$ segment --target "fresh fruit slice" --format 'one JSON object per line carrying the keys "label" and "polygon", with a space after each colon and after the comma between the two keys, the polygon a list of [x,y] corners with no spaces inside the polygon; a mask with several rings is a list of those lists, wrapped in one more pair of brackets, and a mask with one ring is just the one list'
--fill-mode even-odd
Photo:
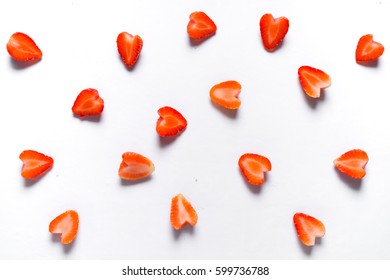
{"label": "fresh fruit slice", "polygon": [[356,50],[355,56],[357,62],[364,62],[371,61],[377,59],[383,54],[384,50],[384,46],[381,44],[373,40],[373,36],[372,34],[369,34],[362,36],[359,40]]}
{"label": "fresh fruit slice", "polygon": [[42,58],[42,53],[34,41],[29,36],[25,34],[20,32],[15,32],[10,38],[6,46],[9,53],[13,59],[20,61],[29,61],[38,60]]}
{"label": "fresh fruit slice", "polygon": [[174,229],[179,230],[181,229],[187,224],[194,226],[196,225],[198,218],[198,216],[195,210],[182,194],[178,194],[178,195],[172,198],[171,206],[170,219],[172,225]]}
{"label": "fresh fruit slice", "polygon": [[76,99],[72,108],[73,113],[81,117],[88,116],[97,115],[101,114],[104,108],[104,102],[102,98],[100,97],[98,91],[95,89],[89,88],[80,92]]}
{"label": "fresh fruit slice", "polygon": [[133,67],[136,62],[137,61],[142,49],[143,45],[143,41],[141,37],[137,35],[134,36],[126,32],[122,32],[118,35],[117,40],[117,46],[120,56],[124,63],[127,67]]}
{"label": "fresh fruit slice", "polygon": [[364,150],[355,149],[347,152],[342,155],[336,159],[334,160],[334,164],[338,170],[351,177],[356,179],[360,179],[364,177],[366,173],[364,169],[364,168],[368,162],[369,159],[367,154]]}
{"label": "fresh fruit slice", "polygon": [[171,107],[165,106],[167,107],[163,107],[158,110],[159,118],[156,125],[156,130],[159,135],[163,137],[168,136],[175,136],[182,132],[186,127],[187,126],[187,122],[185,118],[183,117],[181,113]]}
{"label": "fresh fruit slice", "polygon": [[239,93],[240,95],[241,89],[241,84],[236,81],[226,81],[221,83],[220,83],[213,86],[210,91],[210,97],[213,102],[218,104],[228,109],[238,109],[240,106],[241,102],[238,98]]}
{"label": "fresh fruit slice", "polygon": [[122,155],[122,161],[120,165],[119,171],[119,175],[122,179],[129,180],[135,180],[144,178],[150,175],[155,169],[154,164],[147,158],[139,154],[132,152],[127,152]]}
{"label": "fresh fruit slice", "polygon": [[72,242],[76,236],[77,234],[79,223],[79,217],[77,212],[73,210],[68,210],[55,218],[55,219],[50,222],[49,227],[49,232],[55,234],[61,234],[61,243],[64,244],[68,244]]}
{"label": "fresh fruit slice", "polygon": [[325,227],[322,222],[315,218],[311,216],[307,215],[303,213],[296,213],[293,218],[294,223],[297,233],[298,236],[302,243],[307,246],[314,246],[315,244],[315,238],[318,237],[323,237],[325,234]]}
{"label": "fresh fruit slice", "polygon": [[301,85],[303,89],[307,95],[313,98],[320,98],[321,89],[328,88],[331,84],[331,80],[330,76],[321,70],[308,66],[301,66],[298,70],[298,74]]}
{"label": "fresh fruit slice", "polygon": [[264,173],[272,170],[271,163],[268,158],[257,154],[247,153],[242,155],[239,159],[238,163],[242,174],[250,184],[255,185],[259,185],[264,183]]}
{"label": "fresh fruit slice", "polygon": [[275,19],[271,14],[264,14],[261,18],[259,23],[260,27],[260,31],[264,47],[269,51],[275,50],[278,45],[282,42],[287,33],[289,29],[289,20],[285,17],[280,17]]}
{"label": "fresh fruit slice", "polygon": [[212,35],[217,31],[217,27],[210,17],[208,17],[204,12],[198,11],[190,14],[190,20],[187,26],[187,31],[190,38],[195,39],[203,39]]}
{"label": "fresh fruit slice", "polygon": [[41,153],[31,150],[26,150],[21,153],[19,157],[20,159],[23,163],[21,174],[23,178],[30,179],[35,178],[42,174],[48,170],[52,167],[54,162],[52,158]]}

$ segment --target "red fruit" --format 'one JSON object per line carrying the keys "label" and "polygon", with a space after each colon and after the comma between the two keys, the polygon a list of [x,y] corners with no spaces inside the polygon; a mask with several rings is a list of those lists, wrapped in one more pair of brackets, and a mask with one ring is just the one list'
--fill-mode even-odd
{"label": "red fruit", "polygon": [[354,149],[345,153],[338,158],[334,160],[334,164],[338,170],[351,177],[356,179],[360,179],[364,177],[366,173],[364,169],[364,168],[368,162],[368,155],[363,151],[358,149]]}
{"label": "red fruit", "polygon": [[293,218],[294,224],[299,238],[304,245],[309,246],[314,246],[315,244],[315,238],[318,237],[323,237],[325,234],[325,228],[322,222],[315,218],[311,216],[307,215],[303,213],[296,213]]}
{"label": "red fruit", "polygon": [[185,198],[182,194],[178,194],[178,195],[172,198],[171,206],[170,219],[172,225],[174,229],[179,230],[181,229],[187,224],[194,226],[196,225],[198,218],[198,216],[195,210],[190,203]]}
{"label": "red fruit", "polygon": [[31,38],[27,35],[23,33],[17,32],[12,35],[9,40],[6,46],[9,53],[13,59],[20,61],[27,61],[38,60],[42,58],[42,52]]}
{"label": "red fruit", "polygon": [[127,152],[122,155],[122,161],[120,165],[119,171],[119,175],[122,179],[129,180],[135,180],[147,177],[155,170],[154,164],[147,158],[139,154],[132,152]]}
{"label": "red fruit", "polygon": [[271,163],[268,158],[257,154],[248,153],[243,155],[239,159],[238,163],[242,174],[250,184],[255,185],[261,185],[264,181],[264,173],[272,170]]}
{"label": "red fruit", "polygon": [[217,31],[217,28],[214,22],[203,12],[194,12],[190,14],[190,20],[187,26],[187,31],[190,38],[195,39],[203,39],[212,35]]}
{"label": "red fruit", "polygon": [[228,109],[238,109],[240,106],[241,102],[238,98],[239,93],[240,95],[241,89],[241,84],[236,81],[227,81],[223,82],[213,86],[210,91],[210,97],[212,101]]}
{"label": "red fruit", "polygon": [[23,164],[21,174],[23,178],[30,179],[38,177],[40,175],[45,172],[52,167],[54,162],[52,158],[41,153],[31,150],[25,150],[20,154],[19,158],[22,160]]}
{"label": "red fruit", "polygon": [[176,110],[170,107],[166,106],[167,107],[163,107],[158,110],[159,118],[157,121],[156,128],[157,133],[162,137],[167,136],[175,136],[182,132],[186,127],[187,126],[187,122],[185,118]]}
{"label": "red fruit", "polygon": [[308,66],[303,66],[298,69],[298,74],[301,85],[306,94],[311,97],[316,98],[320,98],[321,89],[328,88],[331,84],[331,80],[330,76],[321,70]]}
{"label": "red fruit", "polygon": [[264,14],[261,18],[259,23],[260,27],[260,31],[263,43],[265,48],[269,51],[273,51],[282,41],[286,35],[289,29],[289,20],[285,17],[280,17],[275,19],[271,14]]}
{"label": "red fruit", "polygon": [[79,217],[77,212],[73,210],[69,210],[56,217],[49,225],[49,232],[55,234],[61,234],[61,243],[64,244],[68,244],[72,242],[76,236],[78,229],[79,221]]}
{"label": "red fruit", "polygon": [[100,97],[98,91],[95,89],[89,88],[80,92],[80,93],[77,97],[72,108],[73,113],[81,117],[88,116],[97,115],[101,114],[104,108],[104,102],[102,98]]}
{"label": "red fruit", "polygon": [[356,50],[355,56],[357,62],[365,62],[374,60],[378,58],[383,54],[384,50],[384,46],[381,44],[373,40],[373,36],[372,34],[369,34],[362,36],[359,40]]}
{"label": "red fruit", "polygon": [[117,45],[118,51],[124,63],[127,67],[132,67],[136,62],[141,52],[143,45],[143,41],[141,37],[137,35],[134,36],[126,32],[123,32],[118,35],[117,40]]}

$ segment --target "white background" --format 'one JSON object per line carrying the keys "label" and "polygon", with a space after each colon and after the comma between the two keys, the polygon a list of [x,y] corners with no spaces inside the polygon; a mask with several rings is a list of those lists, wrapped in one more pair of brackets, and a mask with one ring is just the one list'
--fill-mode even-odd
{"label": "white background", "polygon": [[[390,259],[390,186],[389,182],[390,120],[388,79],[390,58],[386,50],[377,65],[361,66],[355,62],[355,50],[359,37],[369,33],[386,47],[390,45],[390,0],[346,1],[265,1],[201,0],[62,1],[1,1],[0,8],[0,95],[0,131],[2,139],[0,156],[0,259]],[[259,33],[259,19],[265,12],[290,19],[290,29],[281,47],[271,54],[264,50]],[[121,154],[127,151],[137,152],[151,159],[157,167],[150,179],[137,183],[122,182],[118,175]],[[26,67],[12,61],[5,47],[10,36],[17,31],[30,35],[44,53],[41,62]],[[249,186],[238,171],[238,158],[246,152],[260,153],[271,160],[273,167],[260,189]],[[300,87],[296,71],[304,64],[326,71],[332,77],[332,86],[324,91],[321,100],[307,99]],[[311,250],[302,246],[297,238],[292,220],[295,212],[303,212],[322,220],[328,232]],[[193,205],[200,216],[196,228],[175,232],[169,223],[170,198],[181,192]],[[234,114],[214,106],[209,99],[209,90],[214,84],[233,79],[242,83],[241,106]],[[332,160],[352,148],[364,149],[369,155],[366,177],[360,181],[350,179],[335,170]],[[33,149],[54,157],[54,167],[40,179],[26,182],[20,175],[21,163],[18,156],[24,149]],[[173,106],[187,118],[188,128],[174,140],[161,140],[156,133],[157,110],[163,106]],[[78,93],[88,87],[96,88],[106,103],[101,119],[80,120],[72,115],[71,108]],[[71,246],[64,246],[48,232],[48,225],[53,218],[70,208],[76,210],[80,217],[79,233]],[[191,45],[186,32],[189,14],[199,10],[207,13],[218,26],[217,34],[199,45]],[[116,47],[116,36],[123,31],[140,35],[145,43],[135,69],[128,71],[120,60]]]}

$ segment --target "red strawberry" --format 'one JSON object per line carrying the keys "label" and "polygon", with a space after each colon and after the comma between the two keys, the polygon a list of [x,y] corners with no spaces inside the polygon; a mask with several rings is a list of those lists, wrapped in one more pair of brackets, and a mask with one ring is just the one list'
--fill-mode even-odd
{"label": "red strawberry", "polygon": [[135,180],[147,177],[155,170],[154,164],[147,158],[139,154],[132,152],[127,152],[122,155],[122,161],[120,165],[119,171],[119,175],[122,179],[129,180]]}
{"label": "red strawberry", "polygon": [[334,160],[335,167],[339,169],[339,170],[347,175],[356,179],[360,179],[364,177],[366,173],[364,169],[364,168],[368,162],[368,155],[363,151],[358,149],[354,149],[345,153],[338,158]]}
{"label": "red strawberry", "polygon": [[271,163],[268,158],[257,154],[248,153],[242,155],[239,159],[238,163],[241,171],[243,175],[250,184],[255,185],[261,185],[264,181],[264,173],[272,170]]}
{"label": "red strawberry", "polygon": [[13,59],[20,61],[25,61],[38,60],[42,58],[42,52],[31,38],[27,35],[23,33],[17,32],[12,35],[9,40],[7,44],[7,50]]}
{"label": "red strawberry", "polygon": [[72,242],[76,236],[78,229],[79,221],[79,217],[77,212],[73,210],[69,210],[56,217],[55,219],[50,222],[49,227],[49,232],[55,234],[61,234],[61,243],[64,244],[68,244]]}
{"label": "red strawberry", "polygon": [[174,229],[179,230],[181,229],[187,224],[194,226],[196,225],[198,218],[198,216],[195,210],[190,203],[185,198],[182,194],[178,194],[178,195],[172,198],[171,206],[170,219],[172,225]]}
{"label": "red strawberry", "polygon": [[187,26],[187,31],[190,38],[195,39],[203,39],[212,35],[217,31],[217,28],[214,22],[203,12],[197,11],[199,12],[194,12],[190,14],[190,20]]}
{"label": "red strawberry", "polygon": [[236,81],[227,81],[220,83],[213,86],[210,91],[210,97],[212,101],[228,109],[237,109],[239,108],[241,103],[238,97],[241,91],[241,84]]}
{"label": "red strawberry", "polygon": [[280,17],[275,19],[271,14],[264,14],[261,18],[259,23],[260,27],[260,31],[262,39],[264,46],[268,51],[272,51],[276,49],[276,48],[282,41],[286,35],[289,29],[289,20],[285,17]]}
{"label": "red strawberry", "polygon": [[325,234],[325,228],[322,222],[315,218],[311,216],[307,215],[303,213],[296,213],[293,218],[294,224],[299,238],[304,245],[309,246],[314,246],[315,244],[315,238],[318,237],[323,237]]}
{"label": "red strawberry", "polygon": [[321,89],[328,88],[331,84],[331,80],[330,76],[321,70],[308,66],[303,66],[298,69],[298,74],[301,85],[306,94],[311,97],[316,98],[320,98]]}
{"label": "red strawberry", "polygon": [[100,97],[98,91],[95,89],[89,88],[80,92],[76,99],[72,108],[73,113],[81,117],[88,116],[97,115],[101,114],[104,108],[104,102],[102,98]]}
{"label": "red strawberry", "polygon": [[123,32],[118,35],[117,40],[117,45],[118,51],[124,63],[127,67],[132,67],[136,62],[141,52],[143,45],[143,41],[141,37],[137,35],[134,36],[126,32]]}
{"label": "red strawberry", "polygon": [[170,107],[166,106],[167,107],[163,107],[158,110],[159,118],[156,125],[156,130],[159,135],[163,137],[166,136],[175,136],[182,132],[186,127],[187,126],[187,122],[185,118],[176,110]]}
{"label": "red strawberry", "polygon": [[355,54],[357,63],[358,62],[365,62],[374,60],[378,58],[383,54],[384,50],[384,46],[381,44],[373,40],[373,36],[372,34],[368,34],[363,36],[359,39]]}
{"label": "red strawberry", "polygon": [[54,162],[52,158],[41,153],[31,150],[26,150],[21,153],[19,157],[23,163],[21,174],[23,178],[30,179],[35,178],[37,177],[48,170],[52,167]]}

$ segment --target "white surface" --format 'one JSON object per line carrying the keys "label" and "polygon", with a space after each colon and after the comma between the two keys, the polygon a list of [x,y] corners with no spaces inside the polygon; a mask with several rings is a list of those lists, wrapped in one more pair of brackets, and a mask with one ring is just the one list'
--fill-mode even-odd
{"label": "white surface", "polygon": [[[390,188],[388,175],[390,148],[388,76],[390,59],[386,49],[376,68],[357,65],[353,57],[359,36],[369,33],[386,47],[390,46],[389,23],[390,1],[309,1],[236,1],[228,0],[202,1],[156,0],[88,2],[75,1],[3,1],[0,5],[1,46],[0,65],[0,122],[2,141],[0,148],[0,259],[390,259]],[[123,184],[117,175],[122,153],[128,151],[137,152],[149,157],[157,167],[150,180],[136,184]],[[16,30],[29,34],[43,51],[43,60],[26,68],[17,67],[4,48],[9,38]],[[273,168],[259,192],[247,185],[239,172],[237,162],[240,155],[247,152],[259,153],[270,158]],[[259,19],[265,13],[289,17],[290,29],[281,47],[271,54],[264,50],[259,33]],[[209,90],[214,84],[233,78],[242,84],[241,105],[236,115],[227,114],[212,105],[209,99]],[[292,221],[293,213],[300,211],[324,221],[327,235],[311,250],[303,248],[297,238]],[[333,159],[353,148],[364,149],[370,157],[366,176],[359,184],[341,175],[333,168]],[[332,86],[325,90],[322,100],[312,101],[304,96],[297,77],[297,69],[303,64],[324,70],[332,77]],[[155,131],[158,108],[166,105],[174,107],[188,119],[188,128],[174,142],[161,141]],[[54,168],[33,184],[27,184],[20,175],[21,163],[17,156],[25,149],[34,149],[54,157]],[[82,121],[72,116],[71,107],[78,93],[88,87],[96,88],[105,101],[105,108],[100,121]],[[183,193],[198,211],[199,221],[194,229],[175,233],[169,222],[170,200],[176,193]],[[67,209],[76,209],[80,216],[80,227],[75,243],[65,248],[48,233],[49,221]],[[218,26],[217,34],[198,46],[190,45],[186,31],[189,13],[198,10],[206,12]],[[123,31],[140,35],[145,42],[137,66],[131,71],[126,70],[117,53],[116,36]]]}

